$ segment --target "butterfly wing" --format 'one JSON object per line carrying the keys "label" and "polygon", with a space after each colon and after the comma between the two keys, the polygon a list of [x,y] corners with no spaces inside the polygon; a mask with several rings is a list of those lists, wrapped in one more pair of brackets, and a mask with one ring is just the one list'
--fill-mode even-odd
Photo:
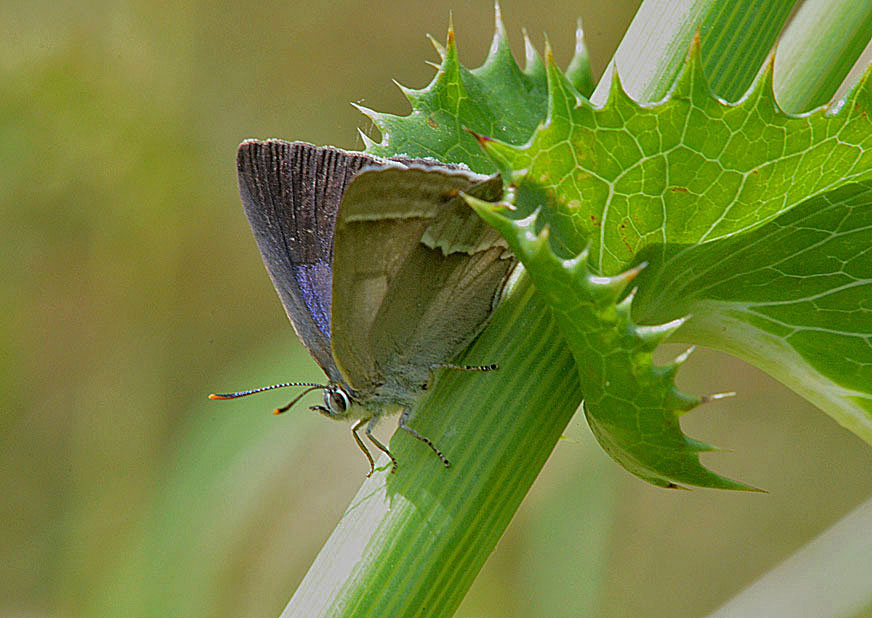
{"label": "butterfly wing", "polygon": [[476,216],[458,194],[462,191],[490,200],[500,197],[501,181],[458,169],[413,165],[362,170],[347,188],[339,211],[335,234],[332,324],[334,356],[347,382],[365,398],[380,389],[383,397],[403,402],[410,391],[418,390],[428,377],[431,365],[449,361],[477,335],[487,320],[515,262],[503,239]]}
{"label": "butterfly wing", "polygon": [[238,180],[243,206],[264,262],[288,316],[299,338],[332,381],[339,381],[341,376],[333,359],[330,343],[331,269],[335,220],[342,196],[351,180],[363,166],[383,164],[378,159],[337,149],[275,140],[247,140],[240,145],[237,158]]}

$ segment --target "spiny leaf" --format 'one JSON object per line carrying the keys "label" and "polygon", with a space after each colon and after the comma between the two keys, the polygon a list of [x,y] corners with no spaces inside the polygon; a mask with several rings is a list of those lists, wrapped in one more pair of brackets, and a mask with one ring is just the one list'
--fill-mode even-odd
{"label": "spiny leaf", "polygon": [[630,472],[658,486],[674,488],[684,484],[726,489],[754,490],[750,486],[715,474],[701,465],[698,454],[715,448],[684,436],[679,427],[679,416],[702,403],[701,399],[683,394],[674,386],[674,376],[684,357],[662,368],[652,365],[652,350],[684,321],[680,320],[654,328],[635,325],[631,318],[632,294],[624,296],[627,287],[643,268],[639,266],[612,277],[597,276],[590,270],[587,249],[572,259],[559,259],[550,246],[548,226],[535,232],[537,213],[517,221],[507,216],[508,204],[495,205],[467,196],[468,203],[506,238],[512,250],[524,260],[538,289],[552,306],[556,318],[578,363],[585,398],[584,410],[591,429],[604,449]]}
{"label": "spiny leaf", "polygon": [[772,93],[772,61],[766,63],[748,93],[734,106],[714,98],[703,75],[697,40],[668,98],[651,106],[638,105],[624,93],[615,71],[609,101],[597,109],[584,100],[552,61],[548,61],[548,118],[525,145],[509,144],[492,135],[482,144],[508,180],[518,186],[518,207],[526,201],[549,205],[542,214],[562,243],[575,253],[590,241],[592,266],[604,272],[617,272],[631,263],[639,252],[650,245],[669,242],[700,243],[748,231],[771,220],[809,197],[872,177],[872,132],[870,128],[870,81],[868,73],[837,113],[825,107],[797,117],[780,111]]}
{"label": "spiny leaf", "polygon": [[[526,67],[521,71],[510,52],[500,14],[497,7],[495,32],[487,58],[480,68],[469,70],[460,65],[453,29],[449,29],[446,46],[436,46],[442,60],[439,69],[430,84],[421,90],[408,91],[414,94],[409,98],[412,109],[408,116],[400,116],[363,109],[381,133],[381,141],[376,143],[366,138],[366,152],[383,156],[402,154],[433,157],[448,162],[461,162],[482,173],[493,173],[496,168],[489,158],[482,152],[472,134],[467,131],[494,136],[507,143],[520,144],[529,138],[546,113],[547,92],[544,66],[532,46],[528,46]],[[577,71],[582,74],[589,65],[582,41],[577,44]]]}
{"label": "spiny leaf", "polygon": [[[714,98],[704,77],[697,39],[668,97],[653,105],[639,105],[626,95],[614,71],[608,102],[594,108],[558,69],[547,49],[548,117],[525,145],[509,144],[489,136],[478,139],[509,185],[509,201],[499,207],[469,200],[479,214],[503,233],[553,308],[579,366],[587,418],[602,446],[632,473],[666,487],[676,482],[716,487],[749,488],[709,472],[699,464],[698,452],[707,448],[682,434],[677,418],[702,401],[679,393],[672,382],[677,366],[653,367],[649,350],[691,315],[681,339],[730,351],[768,370],[872,443],[872,249],[869,241],[872,228],[872,174],[871,71],[842,104],[794,117],[779,110],[772,91],[772,57],[763,68],[747,94],[735,105]],[[652,264],[640,277],[639,302],[631,295],[612,307],[597,302],[597,285],[612,286],[643,258]],[[645,330],[630,319],[630,307],[637,319],[654,325]],[[593,274],[623,272],[618,278],[594,278]]]}

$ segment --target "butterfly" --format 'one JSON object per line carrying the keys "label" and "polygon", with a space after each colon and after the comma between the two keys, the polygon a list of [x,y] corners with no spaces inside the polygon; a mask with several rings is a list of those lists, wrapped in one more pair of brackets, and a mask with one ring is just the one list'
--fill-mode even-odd
{"label": "butterfly", "polygon": [[276,413],[285,412],[310,390],[323,389],[323,404],[310,407],[330,418],[355,420],[351,433],[374,471],[375,461],[358,433],[363,428],[367,439],[390,458],[392,473],[398,468],[395,456],[371,433],[378,420],[389,411],[401,411],[398,427],[427,444],[447,468],[451,463],[431,441],[407,425],[412,408],[439,368],[492,371],[497,365],[459,366],[449,362],[481,332],[495,307],[517,262],[504,240],[465,204],[462,193],[493,202],[502,196],[501,178],[475,174],[464,166],[404,157],[384,158],[299,142],[245,140],[238,149],[237,166],[242,204],[269,275],[297,335],[327,376],[327,384],[293,382],[233,393],[209,395],[214,399],[229,399],[284,386],[309,387]]}

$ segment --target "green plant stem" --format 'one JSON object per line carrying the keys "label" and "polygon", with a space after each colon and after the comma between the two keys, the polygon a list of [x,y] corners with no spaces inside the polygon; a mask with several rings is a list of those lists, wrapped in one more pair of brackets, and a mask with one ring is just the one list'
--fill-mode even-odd
{"label": "green plant stem", "polygon": [[872,2],[852,0],[807,0],[794,17],[779,43],[775,60],[774,85],[779,105],[786,111],[794,113],[804,112],[827,103],[858,58],[869,40],[872,29]]}
{"label": "green plant stem", "polygon": [[703,64],[706,76],[713,91],[726,100],[738,100],[749,86],[787,19],[796,0],[773,0],[767,3],[756,0],[737,0],[729,3],[716,0],[647,0],[642,4],[591,99],[596,104],[602,104],[607,98],[611,75],[616,65],[624,90],[639,102],[655,102],[666,96],[685,59],[694,33],[700,32]]}
{"label": "green plant stem", "polygon": [[282,616],[448,616],[457,607],[550,454],[581,399],[575,367],[548,311],[523,274],[510,297],[500,306],[491,323],[461,362],[470,363],[500,363],[500,371],[486,374],[444,373],[430,396],[423,401],[409,424],[439,445],[453,465],[446,470],[426,447],[403,432],[396,432],[389,445],[400,464],[395,476],[387,472],[386,458],[380,460],[381,469],[365,481],[284,612]]}

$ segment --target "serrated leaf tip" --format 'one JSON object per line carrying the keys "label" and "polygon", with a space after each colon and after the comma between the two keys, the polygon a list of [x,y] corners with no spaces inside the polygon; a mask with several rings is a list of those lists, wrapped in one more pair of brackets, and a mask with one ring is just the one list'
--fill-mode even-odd
{"label": "serrated leaf tip", "polygon": [[536,52],[535,48],[534,48],[528,32],[525,26],[521,28],[522,36],[524,41],[525,49],[525,56],[528,58]]}
{"label": "serrated leaf tip", "polygon": [[653,350],[661,342],[667,338],[682,326],[689,318],[689,315],[662,324],[652,325],[637,325],[635,328],[636,335],[640,340],[644,342],[649,350]]}
{"label": "serrated leaf tip", "polygon": [[587,274],[589,271],[589,261],[591,245],[591,241],[588,241],[582,250],[572,258],[563,261],[564,268],[565,268],[575,276]]}
{"label": "serrated leaf tip", "polygon": [[548,244],[551,236],[550,225],[547,223],[545,223],[539,232],[534,235],[535,241],[540,251],[544,248],[548,247]]}
{"label": "serrated leaf tip", "polygon": [[544,33],[544,51],[545,61],[546,65],[550,67],[556,64],[554,57],[553,50],[548,37],[547,33]]}
{"label": "serrated leaf tip", "polygon": [[435,49],[440,58],[444,60],[446,54],[446,50],[444,46],[436,40],[433,36],[428,33],[426,36],[431,43]]}
{"label": "serrated leaf tip", "polygon": [[679,366],[686,362],[686,361],[691,355],[695,350],[695,346],[690,346],[683,352],[674,358],[673,363],[674,365]]}
{"label": "serrated leaf tip", "polygon": [[469,128],[463,126],[463,130],[473,136],[479,143],[483,147],[490,142],[496,142],[493,138],[480,134]]}
{"label": "serrated leaf tip", "polygon": [[648,266],[648,262],[646,261],[640,263],[633,267],[624,271],[621,273],[612,277],[617,281],[623,281],[625,285],[632,281]]}
{"label": "serrated leaf tip", "polygon": [[688,449],[697,452],[722,452],[726,450],[723,448],[707,443],[685,436],[685,443]]}
{"label": "serrated leaf tip", "polygon": [[589,258],[592,245],[592,241],[588,240],[585,245],[583,249],[578,253],[574,259],[587,261]]}
{"label": "serrated leaf tip", "polygon": [[376,142],[369,137],[366,133],[364,133],[362,129],[358,128],[357,130],[359,135],[363,142],[364,146],[364,150],[368,151],[375,146],[376,146]]}
{"label": "serrated leaf tip", "polygon": [[612,59],[610,66],[611,71],[609,89],[609,100],[615,100],[615,98],[626,93],[623,88],[616,61]]}
{"label": "serrated leaf tip", "polygon": [[392,81],[396,87],[400,90],[409,102],[414,106],[420,94],[421,94],[419,90],[413,89],[405,86],[395,79],[392,79]]}
{"label": "serrated leaf tip", "polygon": [[716,393],[712,394],[701,397],[701,403],[708,403],[723,399],[730,398],[736,396],[736,392],[730,391],[732,392],[728,392]]}
{"label": "serrated leaf tip", "polygon": [[524,41],[525,55],[525,72],[531,72],[541,61],[537,51],[533,45],[526,28],[522,28],[522,33]]}
{"label": "serrated leaf tip", "polygon": [[469,206],[477,210],[481,210],[501,216],[507,211],[514,211],[515,207],[509,203],[503,202],[489,202],[468,194],[461,191],[459,194]]}
{"label": "serrated leaf tip", "polygon": [[494,9],[495,15],[495,23],[493,36],[488,54],[484,64],[486,65],[498,62],[501,58],[510,57],[512,52],[509,49],[506,31],[503,23],[499,4],[495,3]]}
{"label": "serrated leaf tip", "polygon": [[506,35],[504,23],[502,17],[500,4],[498,0],[494,2],[495,30],[495,41],[498,36],[504,40],[506,39]]}
{"label": "serrated leaf tip", "polygon": [[582,18],[578,16],[576,26],[575,53],[580,54],[585,52],[585,46],[583,26],[582,22]]}
{"label": "serrated leaf tip", "polygon": [[[676,331],[688,321],[693,316],[687,315],[675,319],[665,323],[660,326],[664,333],[670,334]],[[692,348],[690,350],[692,353]]]}
{"label": "serrated leaf tip", "polygon": [[[678,416],[685,414],[697,407],[700,403],[700,398],[695,396],[689,395],[678,390],[673,384],[668,395],[665,404],[668,409]],[[673,363],[671,363],[663,367],[659,368],[663,375],[667,376],[670,382],[672,382],[680,366]]]}
{"label": "serrated leaf tip", "polygon": [[455,37],[455,31],[453,21],[453,11],[449,11],[449,18],[446,47],[449,51],[456,46]]}
{"label": "serrated leaf tip", "polygon": [[376,118],[380,117],[380,113],[375,111],[360,104],[356,102],[349,103],[356,109],[364,115],[369,118],[375,121]]}

